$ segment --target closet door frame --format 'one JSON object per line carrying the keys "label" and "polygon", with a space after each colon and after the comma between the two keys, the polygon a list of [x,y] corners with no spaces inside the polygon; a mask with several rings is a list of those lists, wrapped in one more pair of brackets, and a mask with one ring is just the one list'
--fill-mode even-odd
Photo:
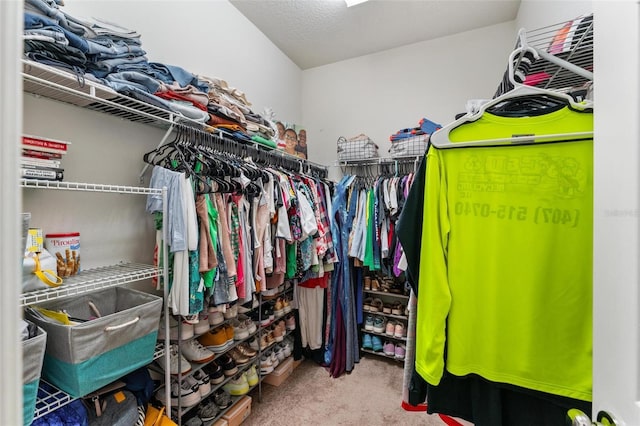
{"label": "closet door frame", "polygon": [[0,425],[17,425],[23,423],[22,402],[22,352],[18,348],[22,347],[18,327],[20,316],[18,300],[21,289],[21,269],[22,257],[20,252],[21,238],[21,225],[19,220],[22,203],[18,174],[18,155],[19,142],[22,131],[23,98],[19,59],[22,55],[23,1],[0,1],[0,26],[1,30],[0,45],[0,172],[0,199],[2,203],[0,210],[0,297],[2,304],[0,308],[0,342],[2,346],[0,353],[0,382],[2,386],[2,398],[0,398]]}
{"label": "closet door frame", "polygon": [[594,154],[594,281],[593,306],[593,421],[601,410],[608,411],[625,425],[640,425],[640,353],[639,264],[640,172],[640,79],[638,75],[640,59],[640,8],[637,1],[594,1],[594,26],[595,38],[594,71],[595,131]]}

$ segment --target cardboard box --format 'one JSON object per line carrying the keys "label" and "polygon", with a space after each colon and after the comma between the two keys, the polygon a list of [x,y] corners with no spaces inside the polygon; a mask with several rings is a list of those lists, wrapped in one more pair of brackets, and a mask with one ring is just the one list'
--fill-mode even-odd
{"label": "cardboard box", "polygon": [[296,361],[296,360],[293,361],[293,365],[292,369],[295,370],[304,360],[304,358],[303,357]]}
{"label": "cardboard box", "polygon": [[264,377],[263,382],[273,386],[279,386],[292,374],[293,370],[293,358],[289,357],[279,365],[273,372],[269,374]]}
{"label": "cardboard box", "polygon": [[214,423],[210,426],[228,426],[228,422],[223,418],[220,418]]}
{"label": "cardboard box", "polygon": [[232,406],[222,417],[228,424],[228,426],[238,426],[250,415],[251,411],[251,406],[252,398],[245,395]]}

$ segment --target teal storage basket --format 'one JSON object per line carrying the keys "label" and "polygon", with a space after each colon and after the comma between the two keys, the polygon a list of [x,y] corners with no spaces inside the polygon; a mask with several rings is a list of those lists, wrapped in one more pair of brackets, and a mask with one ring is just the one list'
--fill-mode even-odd
{"label": "teal storage basket", "polygon": [[[121,287],[115,287],[64,300],[40,304],[41,307],[51,310],[65,310],[71,317],[91,320],[71,326],[48,322],[34,316],[27,312],[28,317],[47,332],[47,349],[45,354],[42,375],[45,380],[74,397],[82,397],[151,362],[153,358],[157,336],[157,330],[162,307],[162,298],[143,292]],[[90,302],[96,307],[101,316],[96,318]]]}
{"label": "teal storage basket", "polygon": [[43,328],[37,327],[37,335],[27,340],[23,341],[22,345],[23,359],[23,422],[25,426],[30,425],[33,421],[38,391],[46,345],[47,335]]}

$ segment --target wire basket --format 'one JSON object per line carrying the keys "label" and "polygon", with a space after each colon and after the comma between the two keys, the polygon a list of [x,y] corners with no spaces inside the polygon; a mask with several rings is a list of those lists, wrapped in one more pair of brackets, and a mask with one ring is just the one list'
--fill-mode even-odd
{"label": "wire basket", "polygon": [[428,134],[422,134],[392,141],[389,151],[391,157],[394,158],[410,157],[421,156],[426,152],[430,135]]}
{"label": "wire basket", "polygon": [[362,134],[349,139],[340,136],[337,142],[337,153],[339,161],[344,161],[365,160],[379,157],[378,146],[367,136]]}

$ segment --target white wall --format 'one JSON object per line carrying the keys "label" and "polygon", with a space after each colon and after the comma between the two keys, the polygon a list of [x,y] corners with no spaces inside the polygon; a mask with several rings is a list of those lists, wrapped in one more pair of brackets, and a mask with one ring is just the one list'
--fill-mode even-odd
{"label": "white wall", "polygon": [[188,0],[175,1],[163,0],[65,0],[64,11],[76,16],[94,16],[137,31],[142,35],[142,44],[150,61],[178,65],[194,73],[224,79],[233,87],[245,92],[254,112],[261,113],[266,106],[272,107],[278,118],[293,122],[301,122],[301,70],[234,7],[226,0],[210,0],[206,1]]}
{"label": "white wall", "polygon": [[517,29],[523,28],[528,31],[571,20],[582,15],[591,13],[593,10],[593,2],[581,0],[522,0],[516,20]]}
{"label": "white wall", "polygon": [[309,160],[332,165],[336,160],[336,139],[341,136],[350,137],[364,132],[380,146],[380,155],[388,157],[389,136],[402,128],[416,127],[423,116],[442,124],[453,121],[456,113],[464,112],[467,99],[492,97],[506,69],[508,56],[515,43],[515,27],[513,21],[430,41],[417,43],[386,51],[303,71],[303,122],[308,130]]}

